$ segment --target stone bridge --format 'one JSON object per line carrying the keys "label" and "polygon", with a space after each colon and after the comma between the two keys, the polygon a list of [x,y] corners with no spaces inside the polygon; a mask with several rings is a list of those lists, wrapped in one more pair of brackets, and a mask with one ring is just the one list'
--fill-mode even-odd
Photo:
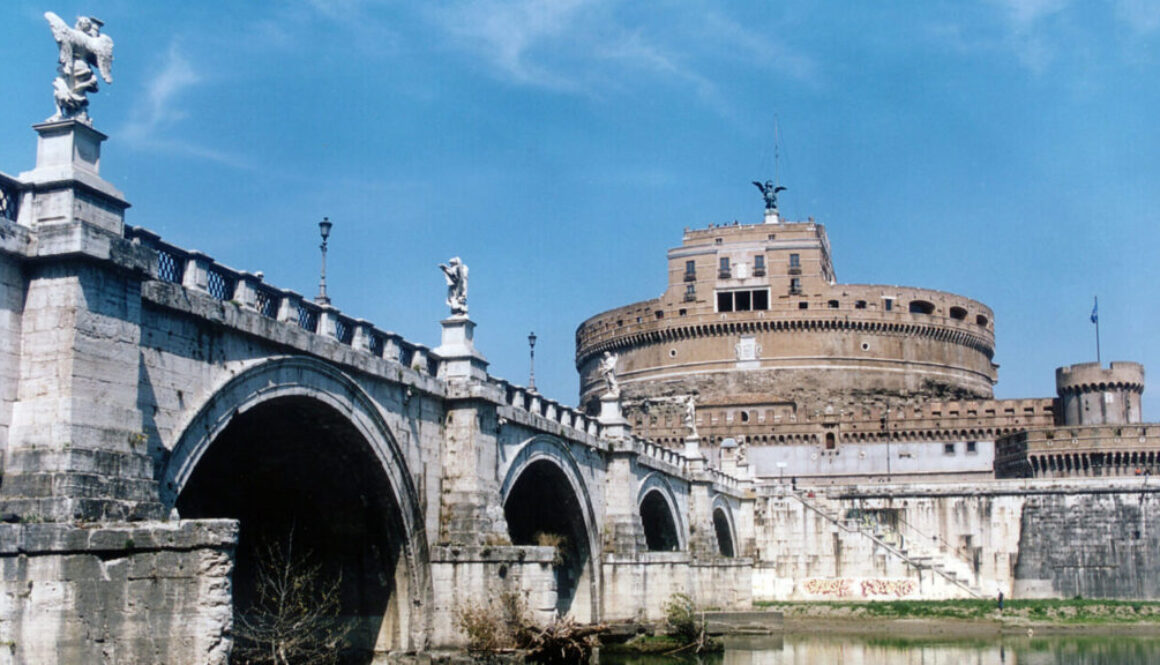
{"label": "stone bridge", "polygon": [[582,622],[659,616],[670,593],[686,592],[705,605],[746,608],[751,603],[754,495],[743,466],[726,474],[706,466],[693,441],[683,454],[632,436],[613,398],[597,418],[486,373],[486,358],[474,345],[474,322],[461,314],[442,321],[441,346],[431,350],[329,305],[321,305],[123,223],[126,198],[98,174],[101,134],[80,122],[42,123],[36,169],[0,178],[0,447],[4,452],[0,504],[9,525],[0,534],[8,607],[0,627],[20,661],[42,652],[88,660],[110,648],[170,662],[214,662],[227,653],[231,603],[248,603],[263,548],[274,542],[310,552],[341,580],[342,613],[354,624],[354,643],[368,655],[461,643],[454,610],[516,591],[542,616],[568,612]]}

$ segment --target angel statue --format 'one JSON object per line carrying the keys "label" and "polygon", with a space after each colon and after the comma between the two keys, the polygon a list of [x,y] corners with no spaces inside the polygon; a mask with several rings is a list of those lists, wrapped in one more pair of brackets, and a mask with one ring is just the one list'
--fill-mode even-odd
{"label": "angel statue", "polygon": [[87,93],[99,91],[97,77],[93,70],[94,65],[106,83],[112,83],[111,69],[113,42],[109,36],[100,34],[103,22],[93,17],[84,16],[78,17],[75,28],[71,28],[54,12],[46,12],[45,17],[49,22],[54,38],[60,47],[58,74],[53,83],[54,97],[58,112],[48,120],[53,121],[72,118],[89,123]]}
{"label": "angel statue", "polygon": [[448,289],[446,302],[450,309],[452,314],[466,316],[468,312],[467,297],[468,267],[458,257],[453,257],[445,264],[439,265],[445,276]]}
{"label": "angel statue", "polygon": [[764,184],[755,180],[753,183],[762,193],[764,198],[766,211],[777,211],[777,197],[778,193],[787,189],[785,186],[775,186],[772,181],[767,180]]}
{"label": "angel statue", "polygon": [[689,394],[684,401],[684,406],[685,412],[683,420],[683,425],[689,429],[691,438],[698,438],[698,434],[696,424],[696,410],[695,397]]}
{"label": "angel statue", "polygon": [[599,372],[606,384],[607,389],[605,395],[619,397],[620,393],[619,384],[616,375],[616,367],[618,360],[618,355],[605,351],[599,365]]}

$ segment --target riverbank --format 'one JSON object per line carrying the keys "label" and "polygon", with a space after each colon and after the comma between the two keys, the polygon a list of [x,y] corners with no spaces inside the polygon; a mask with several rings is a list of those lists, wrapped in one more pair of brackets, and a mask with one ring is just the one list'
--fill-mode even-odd
{"label": "riverbank", "polygon": [[856,602],[777,602],[757,604],[762,610],[782,613],[785,634],[826,632],[831,633],[943,638],[978,637],[1011,634],[1035,635],[1084,634],[1110,635],[1123,634],[1160,636],[1160,602],[1072,599],[1068,600],[1012,600],[1005,602],[1001,612],[994,600],[908,601],[864,603]]}

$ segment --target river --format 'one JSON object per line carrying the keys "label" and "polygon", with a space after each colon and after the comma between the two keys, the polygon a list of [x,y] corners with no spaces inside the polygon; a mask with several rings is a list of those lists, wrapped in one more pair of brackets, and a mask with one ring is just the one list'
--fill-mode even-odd
{"label": "river", "polygon": [[683,662],[710,665],[1095,665],[1147,665],[1160,662],[1160,638],[1153,636],[1051,636],[1039,637],[1013,636],[943,640],[837,635],[787,635],[783,637],[729,638],[724,654],[676,660],[670,657],[601,655],[599,665],[679,665]]}

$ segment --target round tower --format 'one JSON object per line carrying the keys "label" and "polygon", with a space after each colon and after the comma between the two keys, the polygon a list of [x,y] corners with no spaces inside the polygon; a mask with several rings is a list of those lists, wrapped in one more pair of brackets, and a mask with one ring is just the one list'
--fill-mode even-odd
{"label": "round tower", "polygon": [[1144,389],[1144,369],[1141,364],[1133,362],[1111,362],[1109,368],[1104,368],[1098,363],[1084,363],[1056,368],[1056,385],[1060,408],[1061,425],[1083,425],[1128,424],[1141,422],[1141,396]]}

